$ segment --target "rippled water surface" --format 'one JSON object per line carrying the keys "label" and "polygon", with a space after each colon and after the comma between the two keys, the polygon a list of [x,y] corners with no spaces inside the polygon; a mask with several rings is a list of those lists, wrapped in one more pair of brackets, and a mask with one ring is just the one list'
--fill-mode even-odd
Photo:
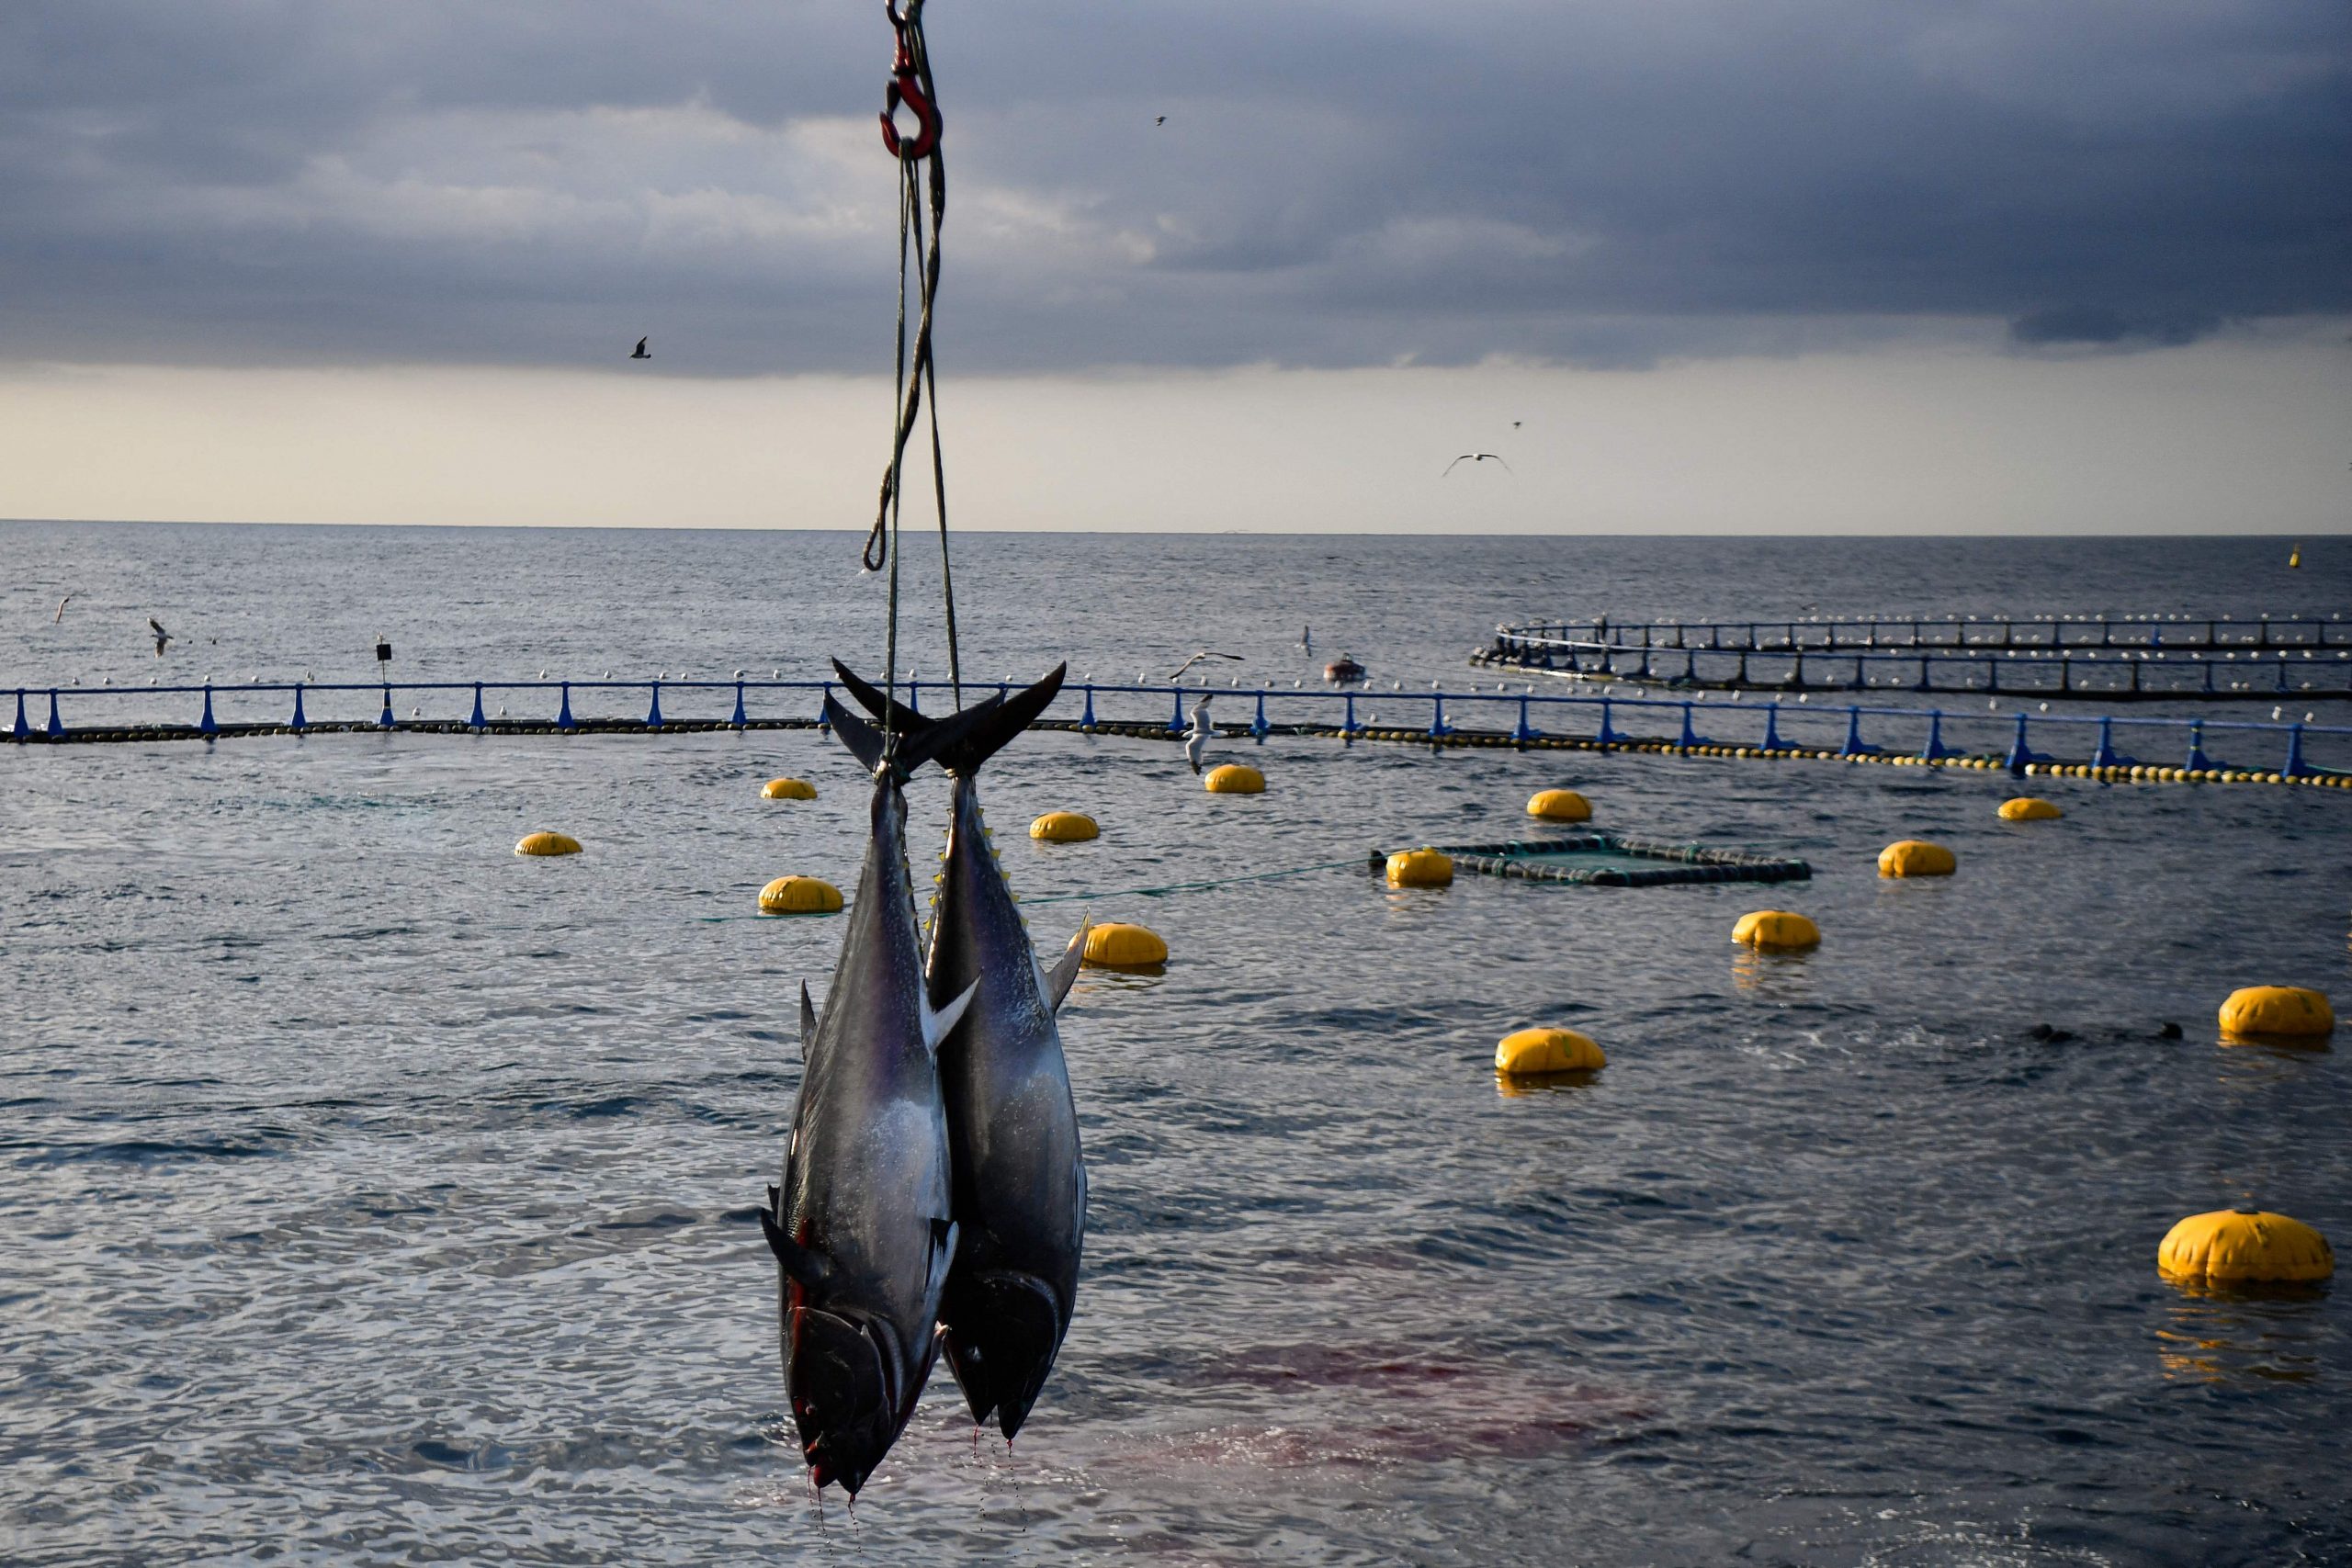
{"label": "rippled water surface", "polygon": [[[1086,1269],[1069,1347],[1019,1445],[976,1441],[945,1371],[856,1510],[810,1497],[790,1436],[775,1349],[775,1276],[752,1213],[778,1163],[797,1077],[796,987],[826,985],[842,922],[752,917],[758,886],[787,871],[853,881],[865,790],[846,753],[816,731],[628,737],[365,735],[0,750],[0,1557],[11,1562],[375,1562],[2263,1563],[2352,1561],[2340,1452],[2352,1373],[2344,1293],[2199,1298],[2158,1280],[2154,1248],[2175,1218],[2250,1198],[2352,1239],[2351,1104],[2340,1052],[2221,1045],[2214,1007],[2239,984],[2304,983],[2351,998],[2352,794],[2049,783],[2064,821],[2000,823],[2001,774],[1270,740],[1262,797],[1206,796],[1167,744],[1038,733],[991,763],[985,794],[1041,942],[1058,946],[1081,913],[1150,923],[1174,950],[1164,976],[1087,973],[1063,1018],[1093,1186]],[[995,538],[971,541],[956,574],[972,669],[1027,675],[1057,657],[1123,679],[1205,646],[1245,654],[1250,679],[1299,678],[1298,626],[1406,681],[1467,680],[1463,653],[1508,615],[1834,608],[2328,611],[2352,597],[2327,548],[2290,579],[2271,545]],[[880,604],[843,536],[0,526],[0,686],[155,675],[144,616],[174,626],[173,677],[365,677],[379,633],[420,677],[816,669],[836,649],[873,664]],[[1810,884],[1601,891],[1467,877],[1444,891],[1391,893],[1363,868],[1369,849],[1517,834],[1529,792],[1577,786],[1613,827],[1803,854]],[[1506,1096],[1489,1068],[1496,1037],[1536,1021],[1586,1030],[1611,1055],[1591,1080]],[[1777,904],[1814,915],[1826,943],[1797,958],[1742,956],[1726,939],[1740,912]],[[1949,882],[1882,882],[1875,852],[1906,835],[1954,847]],[[1102,818],[1094,844],[1035,845],[1019,828],[1053,807]],[[514,839],[548,825],[588,846],[571,860],[517,859]],[[816,802],[761,802],[759,781],[786,772],[817,781]],[[913,842],[938,840],[944,787],[917,786]],[[1300,874],[1154,897],[1128,890],[1305,868]]]}

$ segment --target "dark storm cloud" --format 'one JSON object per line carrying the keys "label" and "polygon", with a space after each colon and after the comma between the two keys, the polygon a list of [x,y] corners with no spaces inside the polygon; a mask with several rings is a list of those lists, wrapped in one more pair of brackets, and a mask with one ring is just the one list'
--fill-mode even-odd
{"label": "dark storm cloud", "polygon": [[[2018,345],[2150,346],[2188,341],[2226,321],[2352,309],[2352,84],[2338,0],[2101,4],[1690,0],[1677,4],[934,0],[931,28],[949,117],[952,195],[942,355],[956,371],[1143,364],[1456,362],[1500,353],[1611,364],[1864,338],[1922,320],[2005,321]],[[221,363],[607,363],[650,331],[662,368],[719,372],[871,369],[887,363],[893,186],[872,127],[889,43],[878,5],[504,0],[492,6],[430,0],[14,0],[0,28],[0,357]]]}

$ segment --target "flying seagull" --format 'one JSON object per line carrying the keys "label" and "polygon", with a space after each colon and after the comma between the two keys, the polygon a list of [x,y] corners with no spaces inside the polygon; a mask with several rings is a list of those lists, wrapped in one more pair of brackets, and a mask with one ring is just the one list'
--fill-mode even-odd
{"label": "flying seagull", "polygon": [[1205,660],[1214,658],[1243,662],[1243,656],[1208,650],[1200,650],[1193,655],[1168,678],[1172,682],[1178,680],[1195,664]]}
{"label": "flying seagull", "polygon": [[1155,117],[1155,126],[1164,126],[1167,118],[1164,114]]}
{"label": "flying seagull", "polygon": [[52,623],[54,625],[60,623],[65,609],[73,598],[78,595],[79,590],[66,593],[60,601]]}
{"label": "flying seagull", "polygon": [[1202,761],[1206,742],[1215,733],[1208,709],[1215,694],[1204,694],[1191,712],[1191,728],[1184,736],[1183,749],[1192,771],[1196,775],[1202,772]]}
{"label": "flying seagull", "polygon": [[154,638],[156,656],[161,657],[165,653],[166,645],[174,638],[155,617],[151,616],[148,621]]}
{"label": "flying seagull", "polygon": [[629,358],[642,360],[650,358],[648,345],[650,337],[641,337]]}
{"label": "flying seagull", "polygon": [[1509,464],[1498,455],[1488,452],[1480,451],[1461,454],[1450,462],[1440,477],[1446,477],[1461,461],[1481,462],[1492,459],[1501,465],[1507,472],[1511,471]]}

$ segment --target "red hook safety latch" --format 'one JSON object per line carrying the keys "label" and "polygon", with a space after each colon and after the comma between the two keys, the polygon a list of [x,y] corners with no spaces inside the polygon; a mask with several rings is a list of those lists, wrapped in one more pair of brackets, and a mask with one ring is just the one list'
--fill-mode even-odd
{"label": "red hook safety latch", "polygon": [[[935,148],[942,130],[939,113],[922,89],[903,30],[899,36],[892,77],[886,90],[886,106],[880,116],[883,142],[889,152],[902,160],[919,160],[930,156]],[[919,129],[911,138],[902,139],[893,118],[902,102],[916,116]]]}

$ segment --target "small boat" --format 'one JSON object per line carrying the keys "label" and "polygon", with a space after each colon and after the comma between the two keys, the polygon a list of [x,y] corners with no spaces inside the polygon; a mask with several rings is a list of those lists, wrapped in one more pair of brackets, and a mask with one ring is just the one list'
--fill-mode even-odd
{"label": "small boat", "polygon": [[1345,685],[1362,682],[1366,676],[1366,668],[1343,652],[1340,658],[1326,664],[1324,671],[1325,679],[1331,683]]}

